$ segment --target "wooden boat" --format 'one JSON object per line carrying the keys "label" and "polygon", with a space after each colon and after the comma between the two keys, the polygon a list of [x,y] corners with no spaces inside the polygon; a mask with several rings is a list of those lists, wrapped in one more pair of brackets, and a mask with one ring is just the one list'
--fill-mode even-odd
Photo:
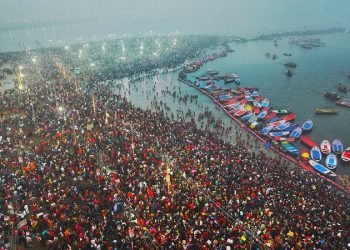
{"label": "wooden boat", "polygon": [[302,133],[302,129],[299,127],[296,128],[291,132],[290,137],[294,138],[296,139],[300,137]]}
{"label": "wooden boat", "polygon": [[274,127],[274,126],[269,125],[271,126],[267,126],[262,129],[261,132],[263,135],[267,135]]}
{"label": "wooden boat", "polygon": [[284,56],[292,56],[292,54],[290,53],[283,53]]}
{"label": "wooden boat", "polygon": [[335,154],[332,153],[327,156],[325,161],[326,167],[332,170],[336,168],[337,166],[337,158]]}
{"label": "wooden boat", "polygon": [[288,69],[286,72],[286,76],[288,77],[292,77],[293,73],[291,69]]}
{"label": "wooden boat", "polygon": [[304,148],[300,150],[300,153],[301,157],[304,161],[308,161],[310,158],[309,150],[305,148]]}
{"label": "wooden boat", "polygon": [[267,115],[267,111],[263,111],[259,113],[257,117],[258,119],[262,119]]}
{"label": "wooden boat", "polygon": [[348,101],[341,99],[343,100],[336,101],[336,104],[342,106],[350,108],[350,101]]}
{"label": "wooden boat", "polygon": [[256,97],[260,95],[259,94],[257,90],[254,90],[251,95],[252,97]]}
{"label": "wooden boat", "polygon": [[277,114],[273,112],[269,113],[264,119],[265,120],[269,120],[275,117],[276,117]]}
{"label": "wooden boat", "polygon": [[307,120],[302,124],[301,129],[305,132],[311,131],[313,127],[313,121],[310,119]]}
{"label": "wooden boat", "polygon": [[263,99],[261,106],[264,107],[268,107],[269,105],[269,99],[265,98],[266,99]]}
{"label": "wooden boat", "polygon": [[274,128],[275,130],[279,130],[282,131],[286,129],[286,128],[290,126],[290,122],[286,122],[284,123],[279,125]]}
{"label": "wooden boat", "polygon": [[341,98],[337,93],[333,92],[324,92],[324,96],[332,100],[336,100],[335,101],[342,99]]}
{"label": "wooden boat", "polygon": [[350,147],[347,147],[343,152],[341,156],[341,158],[343,161],[348,163],[349,161],[350,163]]}
{"label": "wooden boat", "polygon": [[272,122],[267,124],[267,126],[271,126],[275,127],[285,123],[287,121],[283,120],[278,120],[274,122]]}
{"label": "wooden boat", "polygon": [[318,146],[314,146],[314,148],[313,146],[310,152],[311,157],[313,160],[318,162],[321,161],[322,157],[321,151],[320,150]]}
{"label": "wooden boat", "polygon": [[255,96],[254,101],[260,102],[262,100],[262,96],[260,95],[256,97]]}
{"label": "wooden boat", "polygon": [[240,101],[240,104],[244,105],[242,104],[247,104],[248,100],[247,102],[247,99],[243,99]]}
{"label": "wooden boat", "polygon": [[272,138],[276,141],[281,141],[294,142],[295,140],[295,138],[287,137],[280,137],[276,136],[278,137],[274,137]]}
{"label": "wooden boat", "polygon": [[299,127],[299,125],[294,123],[292,124],[288,127],[283,130],[283,131],[287,131],[291,132],[298,127]]}
{"label": "wooden boat", "polygon": [[344,85],[340,83],[339,83],[337,88],[338,90],[339,91],[343,93],[346,93],[347,91],[347,87]]}
{"label": "wooden boat", "polygon": [[242,118],[244,121],[248,121],[249,119],[253,114],[254,113],[247,113],[249,114],[244,114],[246,115],[242,116]]}
{"label": "wooden boat", "polygon": [[259,122],[255,121],[250,124],[250,128],[252,129],[256,128],[259,124]]}
{"label": "wooden boat", "polygon": [[311,148],[315,146],[317,146],[319,145],[310,138],[310,137],[303,135],[301,135],[300,139],[302,143]]}
{"label": "wooden boat", "polygon": [[332,145],[332,151],[336,154],[341,155],[343,153],[344,149],[342,142],[338,139],[334,139],[336,140],[333,140]]}
{"label": "wooden boat", "polygon": [[320,173],[329,177],[336,177],[336,174],[332,171],[321,164],[313,160],[309,160],[309,164],[317,171]]}
{"label": "wooden boat", "polygon": [[252,110],[252,106],[249,104],[247,104],[243,107],[249,112],[253,111]]}
{"label": "wooden boat", "polygon": [[296,114],[292,113],[292,114],[287,115],[283,117],[282,116],[282,120],[285,120],[287,123],[287,121],[291,121],[295,119],[296,118]]}
{"label": "wooden boat", "polygon": [[315,111],[316,114],[337,114],[338,112],[338,110],[337,109],[329,108],[316,108]]}
{"label": "wooden boat", "polygon": [[261,108],[261,103],[258,101],[254,100],[253,103],[254,106]]}
{"label": "wooden boat", "polygon": [[292,110],[290,109],[276,109],[278,110],[273,110],[271,111],[277,114],[288,114],[292,112]]}
{"label": "wooden boat", "polygon": [[246,95],[245,98],[248,102],[253,102],[254,100],[250,95]]}
{"label": "wooden boat", "polygon": [[253,109],[253,113],[257,115],[260,113],[260,108],[256,106],[254,106]]}
{"label": "wooden boat", "polygon": [[281,141],[282,146],[283,146],[288,153],[298,156],[300,154],[298,149],[287,141]]}
{"label": "wooden boat", "polygon": [[235,116],[239,117],[243,115],[248,111],[244,109],[240,109],[234,112],[234,116]]}
{"label": "wooden boat", "polygon": [[331,145],[329,141],[327,140],[322,140],[322,141],[320,145],[321,152],[327,155],[331,153]]}
{"label": "wooden boat", "polygon": [[290,133],[286,131],[279,131],[277,132],[271,132],[268,134],[272,137],[281,137],[286,136]]}
{"label": "wooden boat", "polygon": [[[215,75],[219,74],[219,72],[213,69],[208,69],[206,72],[207,75]],[[213,61],[215,59],[214,57]]]}

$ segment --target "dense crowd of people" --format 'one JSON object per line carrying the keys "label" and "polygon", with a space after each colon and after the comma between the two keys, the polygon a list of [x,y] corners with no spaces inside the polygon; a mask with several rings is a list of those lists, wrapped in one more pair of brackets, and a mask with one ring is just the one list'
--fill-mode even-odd
{"label": "dense crowd of people", "polygon": [[261,151],[256,153],[241,142],[225,142],[207,130],[196,129],[196,123],[169,119],[162,110],[155,112],[134,107],[124,98],[112,92],[108,87],[89,78],[62,75],[62,70],[48,56],[45,60],[45,67],[29,66],[26,73],[29,77],[24,89],[0,95],[1,120],[0,133],[0,250],[13,248],[80,249],[248,249],[254,244],[267,249],[348,249],[350,242],[350,211],[348,195],[337,190],[318,177],[294,167],[278,156],[272,157]]}

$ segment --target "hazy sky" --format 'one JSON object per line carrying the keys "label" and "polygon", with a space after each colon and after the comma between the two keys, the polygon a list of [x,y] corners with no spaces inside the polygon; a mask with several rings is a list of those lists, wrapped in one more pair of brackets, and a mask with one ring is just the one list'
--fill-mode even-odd
{"label": "hazy sky", "polygon": [[[101,25],[108,26],[105,30],[116,33],[130,29],[130,32],[144,32],[149,29],[158,32],[171,32],[177,29],[181,32],[220,33],[227,33],[252,34],[258,32],[264,32],[300,29],[305,28],[318,28],[338,25],[346,28],[350,28],[350,0],[214,0],[94,0],[0,0],[0,21],[5,22],[10,19],[18,20],[48,18],[68,19],[75,18],[92,18]],[[94,27],[99,26],[95,23]]]}

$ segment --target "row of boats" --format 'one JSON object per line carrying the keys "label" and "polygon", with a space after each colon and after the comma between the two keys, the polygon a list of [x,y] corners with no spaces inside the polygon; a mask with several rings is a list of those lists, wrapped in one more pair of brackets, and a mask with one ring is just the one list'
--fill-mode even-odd
{"label": "row of boats", "polygon": [[[307,136],[303,135],[311,131],[314,125],[311,119],[306,120],[300,125],[294,122],[296,115],[289,109],[273,109],[270,105],[269,99],[262,97],[259,93],[257,88],[249,88],[237,87],[236,89],[226,88],[221,88],[213,82],[208,83],[198,82],[193,83],[193,85],[205,92],[215,99],[232,115],[246,124],[247,127],[279,146],[281,150],[297,158],[301,158],[308,162],[310,166],[319,172],[330,177],[337,176],[333,171],[336,167],[338,163],[337,156],[339,155],[341,160],[345,162],[350,162],[350,146],[344,150],[343,145],[339,139],[335,140],[331,143],[325,139],[320,145],[314,143],[310,143],[311,139],[306,140]],[[312,145],[310,150],[305,149],[299,150],[293,143],[301,137],[301,142],[307,145]],[[322,164],[322,154],[327,154]]]}

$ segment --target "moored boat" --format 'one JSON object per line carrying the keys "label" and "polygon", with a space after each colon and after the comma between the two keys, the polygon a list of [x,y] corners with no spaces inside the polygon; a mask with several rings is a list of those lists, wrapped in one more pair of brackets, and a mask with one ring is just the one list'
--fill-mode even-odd
{"label": "moored boat", "polygon": [[313,126],[313,121],[310,119],[306,120],[302,125],[301,128],[304,132],[308,132],[312,130]]}
{"label": "moored boat", "polygon": [[309,150],[305,148],[304,148],[300,150],[300,154],[302,159],[305,161],[309,160],[310,158]]}
{"label": "moored boat", "polygon": [[268,107],[269,105],[269,99],[265,98],[264,98],[261,105],[263,107]]}
{"label": "moored boat", "polygon": [[239,117],[243,115],[248,111],[244,109],[238,109],[240,110],[236,110],[234,113],[234,117],[235,116]]}
{"label": "moored boat", "polygon": [[290,122],[286,122],[284,123],[279,125],[274,128],[275,130],[279,130],[282,131],[286,129],[286,128],[290,126]]}
{"label": "moored boat", "polygon": [[273,112],[269,113],[264,119],[265,120],[269,120],[275,117],[276,117],[277,114]]}
{"label": "moored boat", "polygon": [[311,157],[313,160],[318,162],[321,161],[322,157],[321,151],[320,150],[318,146],[314,146],[314,148],[313,146],[310,152]]}
{"label": "moored boat", "polygon": [[319,145],[310,138],[310,137],[303,135],[301,135],[300,139],[302,143],[311,148],[315,146],[317,146]]}
{"label": "moored boat", "polygon": [[302,133],[302,129],[299,127],[296,128],[291,132],[290,137],[292,137],[296,139],[300,137]]}
{"label": "moored boat", "polygon": [[286,136],[290,133],[286,131],[279,131],[277,132],[270,132],[269,135],[273,137],[281,137]]}
{"label": "moored boat", "polygon": [[298,156],[300,154],[298,149],[287,141],[281,141],[282,146],[283,146],[288,153]]}
{"label": "moored boat", "polygon": [[277,137],[273,137],[273,140],[277,141],[281,141],[294,142],[295,140],[295,138],[287,137],[281,137],[275,136]]}
{"label": "moored boat", "polygon": [[288,127],[284,129],[284,131],[288,131],[291,132],[297,128],[298,126],[299,128],[299,125],[294,123],[295,124],[292,124]]}
{"label": "moored boat", "polygon": [[309,160],[309,164],[317,171],[320,173],[325,175],[329,177],[336,177],[336,174],[332,171],[321,164],[313,160]]}
{"label": "moored boat", "polygon": [[267,135],[274,127],[275,126],[270,126],[272,125],[264,127],[261,131],[262,134]]}
{"label": "moored boat", "polygon": [[288,114],[292,112],[292,110],[290,109],[278,109],[276,110],[272,110],[272,112],[275,112],[277,114]]}
{"label": "moored boat", "polygon": [[327,155],[330,154],[331,150],[331,145],[329,141],[327,140],[322,140],[322,141],[320,145],[320,149],[322,153]]}
{"label": "moored boat", "polygon": [[282,120],[285,120],[286,122],[291,121],[295,119],[297,115],[293,113],[287,115],[283,117],[282,116]]}
{"label": "moored boat", "polygon": [[343,153],[344,149],[342,142],[338,139],[334,139],[336,140],[333,140],[332,145],[332,150],[334,153],[339,155],[339,154],[341,155]]}
{"label": "moored boat", "polygon": [[267,115],[267,111],[263,111],[259,113],[257,117],[258,119],[262,119]]}
{"label": "moored boat", "polygon": [[325,163],[327,168],[331,169],[335,169],[337,166],[337,158],[335,154],[332,153],[330,154],[326,157]]}
{"label": "moored boat", "polygon": [[343,161],[348,163],[349,161],[350,163],[350,147],[347,147],[343,152],[341,156],[341,158]]}

